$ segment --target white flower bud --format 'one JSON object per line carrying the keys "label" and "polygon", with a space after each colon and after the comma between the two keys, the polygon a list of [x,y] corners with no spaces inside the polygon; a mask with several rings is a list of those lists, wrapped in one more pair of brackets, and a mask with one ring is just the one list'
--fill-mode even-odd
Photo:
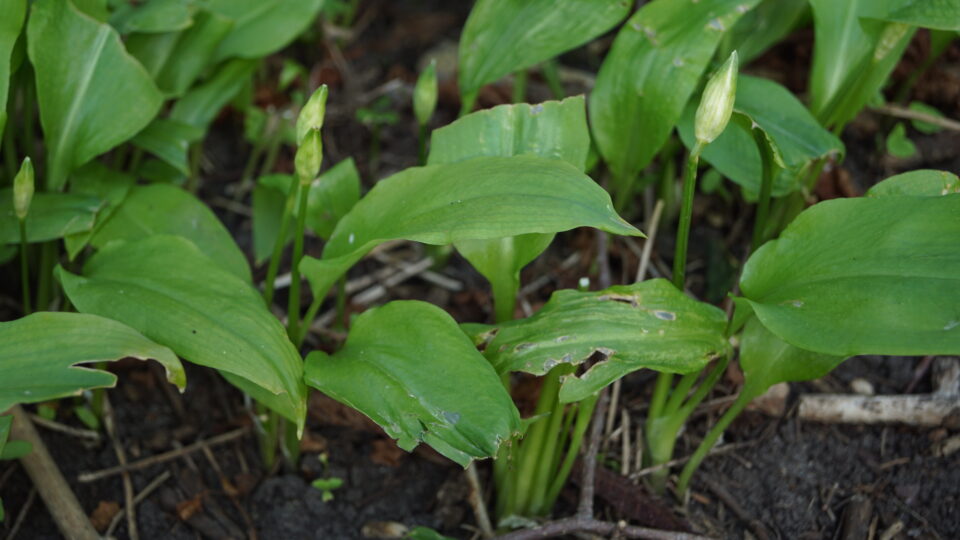
{"label": "white flower bud", "polygon": [[736,87],[738,67],[738,58],[735,50],[726,62],[708,81],[705,88],[695,116],[695,135],[698,143],[702,145],[708,144],[718,137],[726,128],[732,113],[736,95]]}
{"label": "white flower bud", "polygon": [[294,162],[296,173],[301,183],[305,184],[310,182],[318,176],[322,162],[323,147],[320,130],[314,129],[310,129],[297,150]]}
{"label": "white flower bud", "polygon": [[16,216],[21,221],[25,220],[27,216],[34,191],[34,171],[31,160],[28,156],[23,161],[20,169],[13,181],[13,204]]}
{"label": "white flower bud", "polygon": [[313,94],[301,110],[296,125],[296,138],[298,146],[302,144],[308,132],[312,130],[319,131],[322,127],[325,114],[325,107],[329,88],[325,85],[321,85]]}
{"label": "white flower bud", "polygon": [[414,112],[419,124],[423,126],[428,123],[436,108],[438,97],[438,87],[436,71],[436,62],[434,59],[420,75],[415,86],[413,97]]}

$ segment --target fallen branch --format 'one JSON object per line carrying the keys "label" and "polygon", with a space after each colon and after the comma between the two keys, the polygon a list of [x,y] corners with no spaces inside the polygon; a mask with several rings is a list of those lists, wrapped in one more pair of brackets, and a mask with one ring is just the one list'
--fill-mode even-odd
{"label": "fallen branch", "polygon": [[798,417],[804,420],[831,423],[854,423],[863,424],[886,423],[901,423],[917,426],[935,426],[960,424],[960,400],[955,396],[930,394],[920,395],[895,395],[871,396],[828,394],[810,394],[801,396]]}
{"label": "fallen branch", "polygon": [[894,105],[887,105],[873,108],[874,111],[893,117],[923,122],[937,126],[946,129],[956,131],[960,131],[960,122],[948,118],[936,116],[918,111]]}
{"label": "fallen branch", "polygon": [[12,408],[13,420],[11,431],[11,438],[26,441],[32,445],[32,451],[19,460],[28,474],[61,533],[68,539],[98,539],[99,537],[79,503],[23,409],[19,405]]}
{"label": "fallen branch", "polygon": [[622,521],[617,523],[605,522],[591,518],[573,517],[545,523],[540,527],[515,531],[498,537],[498,540],[533,540],[577,533],[590,533],[609,536],[615,534],[621,537],[655,540],[709,540],[709,537],[689,533],[668,531],[628,525]]}
{"label": "fallen branch", "polygon": [[609,400],[608,392],[605,387],[601,392],[596,404],[592,417],[588,444],[584,458],[580,494],[576,519],[593,519],[593,506],[595,489],[596,465],[603,429],[603,420]]}

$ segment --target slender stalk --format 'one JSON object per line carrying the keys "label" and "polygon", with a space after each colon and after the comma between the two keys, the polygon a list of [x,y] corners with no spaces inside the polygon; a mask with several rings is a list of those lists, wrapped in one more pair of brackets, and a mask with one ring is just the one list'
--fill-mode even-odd
{"label": "slender stalk", "polygon": [[457,117],[462,117],[468,114],[473,110],[476,100],[478,96],[479,90],[475,90],[475,91],[464,94],[461,97],[462,102],[460,111]]}
{"label": "slender stalk", "polygon": [[426,139],[428,134],[428,127],[424,124],[419,126],[418,133],[418,145],[419,165],[422,166],[426,165],[428,156],[427,151]]}
{"label": "slender stalk", "polygon": [[614,207],[618,214],[623,213],[626,205],[630,200],[630,198],[633,193],[635,178],[634,176],[614,176],[613,180],[615,190],[614,199]]}
{"label": "slender stalk", "polygon": [[681,494],[685,492],[689,484],[692,475],[726,429],[750,402],[752,397],[741,392],[737,399],[712,428],[701,442],[694,453],[685,465],[681,473],[678,483],[678,492]]}
{"label": "slender stalk", "polygon": [[670,390],[672,386],[673,373],[661,372],[658,375],[648,411],[648,420],[661,416],[665,407]]}
{"label": "slender stalk", "polygon": [[698,142],[691,151],[687,160],[683,184],[683,197],[679,221],[673,269],[673,284],[682,291],[684,290],[687,253],[688,243],[696,184],[696,175],[699,156],[702,150],[702,145]]}
{"label": "slender stalk", "polygon": [[765,134],[758,129],[753,129],[754,138],[761,156],[762,170],[761,188],[758,198],[757,212],[754,227],[751,252],[755,252],[764,241],[768,223],[773,177],[776,172],[777,167],[772,150]]}
{"label": "slender stalk", "polygon": [[274,284],[278,272],[280,261],[287,236],[296,196],[299,186],[299,181],[294,177],[291,182],[281,221],[280,229],[275,241],[274,248],[268,268],[267,276],[264,286],[264,299],[268,309],[272,303],[274,295]]}
{"label": "slender stalk", "polygon": [[[524,514],[529,507],[536,473],[536,463],[543,458],[543,450],[548,444],[547,439],[548,419],[541,418],[532,424],[522,442],[519,452],[516,474],[515,496],[516,504],[516,510]],[[552,412],[556,404],[559,387],[559,370],[555,368],[545,376],[540,395],[534,413],[536,417]]]}
{"label": "slender stalk", "polygon": [[552,415],[547,419],[547,426],[544,437],[544,447],[541,452],[540,458],[535,467],[534,478],[529,505],[532,512],[536,515],[543,514],[549,487],[555,471],[553,466],[564,447],[561,428],[567,407],[558,401],[554,405]]}
{"label": "slender stalk", "polygon": [[282,141],[282,131],[278,125],[270,135],[265,157],[260,172],[260,176],[264,176],[272,172],[278,156]]}
{"label": "slender stalk", "polygon": [[498,279],[491,282],[493,297],[495,320],[496,324],[513,320],[516,307],[516,298],[519,288],[519,284],[513,279],[506,280],[502,279]]}
{"label": "slender stalk", "polygon": [[299,206],[297,216],[291,272],[290,294],[288,300],[288,336],[295,342],[299,341],[300,327],[300,309],[301,301],[300,294],[301,278],[299,270],[299,263],[303,256],[304,236],[309,191],[311,187],[311,182],[298,182]]}
{"label": "slender stalk", "polygon": [[552,508],[568,478],[573,465],[578,455],[583,442],[585,433],[592,417],[599,397],[599,393],[578,403],[578,408],[567,452],[550,485],[544,502],[543,513],[547,512]]}
{"label": "slender stalk", "polygon": [[522,69],[514,72],[514,82],[512,92],[512,103],[523,103],[526,98],[528,78],[528,73],[526,69]]}
{"label": "slender stalk", "polygon": [[679,410],[684,400],[699,377],[702,372],[694,372],[683,375],[677,385],[671,392],[662,413],[665,416],[673,414]]}
{"label": "slender stalk", "polygon": [[541,71],[554,98],[560,100],[565,97],[565,93],[560,76],[558,63],[555,58],[544,61],[541,65]]}
{"label": "slender stalk", "polygon": [[21,284],[23,304],[23,314],[27,315],[32,312],[30,300],[31,300],[29,277],[28,250],[26,231],[26,224],[25,220],[19,220],[20,248],[21,270]]}
{"label": "slender stalk", "polygon": [[44,310],[48,309],[53,297],[53,278],[52,273],[56,258],[56,242],[48,242],[40,245],[40,250],[41,254],[39,271],[37,281],[37,300],[34,307],[38,310]]}

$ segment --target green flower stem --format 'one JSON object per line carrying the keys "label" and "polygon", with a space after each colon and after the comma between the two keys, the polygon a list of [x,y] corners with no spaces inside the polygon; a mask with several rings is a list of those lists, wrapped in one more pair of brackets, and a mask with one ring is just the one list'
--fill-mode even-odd
{"label": "green flower stem", "polygon": [[419,165],[422,166],[426,165],[428,156],[426,142],[428,134],[428,130],[427,125],[419,125],[418,134],[418,145]]}
{"label": "green flower stem", "polygon": [[474,90],[474,91],[464,94],[461,97],[462,104],[459,112],[458,117],[462,117],[470,113],[473,109],[480,90]]}
{"label": "green flower stem", "polygon": [[679,290],[684,291],[687,251],[696,184],[696,176],[699,157],[702,150],[702,144],[698,142],[691,151],[687,160],[683,184],[683,196],[678,228],[673,269],[673,283]]}
{"label": "green flower stem", "polygon": [[614,176],[613,181],[615,190],[614,199],[614,208],[618,214],[624,213],[625,206],[629,202],[634,189],[635,176]]}
{"label": "green flower stem", "polygon": [[648,421],[662,415],[672,386],[673,373],[661,372],[658,375],[648,411]]}
{"label": "green flower stem", "polygon": [[[550,450],[550,444],[547,440],[549,423],[548,419],[540,418],[529,427],[518,452],[518,459],[516,465],[516,477],[515,492],[516,510],[524,514],[530,506],[531,497],[536,478],[536,464],[539,460],[544,458],[544,450]],[[542,416],[555,411],[559,386],[559,371],[556,367],[546,375],[540,391],[540,395],[533,416]]]}
{"label": "green flower stem", "polygon": [[264,299],[268,308],[271,306],[274,295],[274,283],[277,275],[286,237],[288,233],[289,225],[293,211],[293,207],[296,201],[296,196],[299,186],[299,181],[294,177],[291,182],[281,220],[280,230],[275,240],[274,248],[268,268],[267,276],[264,286]]}
{"label": "green flower stem", "polygon": [[562,437],[562,426],[567,406],[556,400],[550,417],[544,420],[547,424],[544,437],[544,445],[535,468],[534,481],[531,492],[529,507],[533,515],[542,515],[546,506],[548,490],[556,469],[554,465],[563,449],[565,441]]}
{"label": "green flower stem", "polygon": [[288,335],[295,344],[300,340],[300,309],[301,303],[300,294],[301,278],[299,270],[299,265],[303,256],[304,236],[305,232],[308,196],[312,183],[300,181],[298,185],[299,206],[297,216],[296,228],[294,238],[294,247],[291,265],[291,279],[288,303]]}
{"label": "green flower stem", "polygon": [[670,393],[662,413],[665,417],[677,412],[693,386],[697,381],[702,372],[694,372],[683,375],[680,380]]}
{"label": "green flower stem", "polygon": [[21,270],[21,284],[23,304],[23,316],[29,315],[32,312],[30,300],[31,300],[29,277],[28,250],[28,246],[26,232],[26,225],[25,220],[19,220],[20,248]]}
{"label": "green flower stem", "polygon": [[764,236],[767,229],[773,178],[777,167],[772,150],[765,134],[760,129],[753,129],[754,138],[760,152],[762,167],[761,188],[759,193],[757,210],[752,240],[752,252],[756,251],[765,240]]}
{"label": "green flower stem", "polygon": [[545,61],[541,65],[541,71],[554,99],[561,100],[565,97],[565,93],[560,76],[558,62],[554,57]]}
{"label": "green flower stem", "polygon": [[53,268],[56,262],[57,257],[56,248],[56,242],[47,242],[40,245],[40,270],[38,274],[37,283],[36,303],[34,307],[38,310],[48,310],[53,296]]}
{"label": "green flower stem", "polygon": [[750,402],[754,396],[748,395],[741,391],[741,393],[733,404],[711,429],[702,441],[683,469],[678,482],[678,492],[681,494],[685,492],[692,476],[706,456],[726,429]]}
{"label": "green flower stem", "polygon": [[[573,465],[578,455],[583,442],[585,433],[592,417],[599,395],[599,393],[585,399],[578,403],[572,432],[570,436],[570,443],[563,461],[558,468],[554,469],[556,473],[551,481],[541,512],[545,514],[552,508],[568,478]],[[567,433],[566,428],[561,433]],[[569,416],[573,418],[574,414]]]}
{"label": "green flower stem", "polygon": [[513,320],[516,307],[516,299],[519,288],[519,284],[514,279],[495,279],[491,283],[493,297],[495,320],[496,323],[501,323]]}
{"label": "green flower stem", "polygon": [[514,82],[512,90],[512,103],[522,103],[526,100],[528,77],[528,73],[526,69],[522,69],[514,72]]}

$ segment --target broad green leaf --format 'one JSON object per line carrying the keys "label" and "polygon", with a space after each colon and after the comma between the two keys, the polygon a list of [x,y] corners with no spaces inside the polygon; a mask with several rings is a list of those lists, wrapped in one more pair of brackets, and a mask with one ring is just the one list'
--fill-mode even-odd
{"label": "broad green leaf", "polygon": [[450,163],[480,156],[497,156],[536,155],[564,160],[581,170],[585,168],[591,142],[586,121],[584,97],[576,96],[560,101],[550,101],[534,105],[524,104],[504,105],[472,113],[448,125],[435,130],[432,134],[428,164],[433,165]]}
{"label": "broad green leaf", "polygon": [[798,382],[819,378],[827,374],[846,359],[846,357],[824,354],[798,348],[784,341],[771,332],[755,317],[751,317],[747,323],[741,338],[739,362],[744,374],[745,382],[741,390],[742,399],[751,400],[764,394],[771,386],[783,382]]}
{"label": "broad green leaf", "polygon": [[78,10],[99,22],[106,22],[109,16],[107,0],[69,0]]}
{"label": "broad green leaf", "polygon": [[121,240],[139,241],[154,235],[175,235],[185,238],[194,244],[224,270],[248,283],[252,281],[250,269],[246,259],[227,230],[208,207],[188,192],[175,186],[163,184],[135,186],[126,198],[92,238],[91,245],[97,248],[104,248],[110,241]]}
{"label": "broad green leaf", "polygon": [[215,59],[220,60],[233,57],[248,58],[261,58],[284,47],[309,27],[314,21],[324,0],[209,0],[206,4],[207,9],[230,18],[235,21],[233,28],[220,44]]}
{"label": "broad green leaf", "polygon": [[13,50],[22,29],[26,11],[26,0],[0,0],[0,13],[4,13],[0,20],[0,135],[4,132],[7,116],[7,99],[10,77],[12,73],[11,58]]}
{"label": "broad green leaf", "polygon": [[352,157],[340,162],[324,173],[312,182],[308,197],[308,212],[306,218],[307,225],[318,236],[324,239],[329,239],[337,224],[356,204],[360,197],[360,176]]}
{"label": "broad green leaf", "polygon": [[153,119],[162,104],[162,96],[143,67],[126,52],[115,30],[107,24],[97,22],[74,8],[71,2],[52,0],[38,0],[33,5],[28,25],[28,52],[36,73],[36,82],[41,122],[47,151],[47,186],[52,190],[61,190],[72,170],[135,135]]}
{"label": "broad green leaf", "polygon": [[205,132],[207,127],[223,107],[241,90],[258,66],[258,62],[251,60],[232,60],[222,65],[217,72],[202,84],[192,89],[176,102],[171,113],[170,119],[191,125]]}
{"label": "broad green leaf", "polygon": [[116,375],[102,370],[77,367],[75,365],[118,360],[129,357],[141,359],[155,359],[164,366],[169,381],[182,389],[186,383],[182,365],[171,350],[151,341],[135,330],[114,320],[88,314],[57,312],[38,312],[16,320],[0,324],[0,410],[6,410],[15,404],[40,402],[76,394],[85,389],[113,387],[116,381]]}
{"label": "broad green leaf", "polygon": [[591,179],[569,164],[556,160],[532,156],[481,157],[450,164],[411,168],[380,181],[338,224],[324,250],[322,260],[305,256],[300,269],[310,281],[315,294],[323,295],[336,280],[373,247],[388,240],[405,239],[436,245],[444,245],[463,240],[500,238],[532,233],[552,233],[583,226],[593,227],[615,234],[638,236],[643,234],[615,214],[608,194]]}
{"label": "broad green leaf", "polygon": [[745,264],[740,289],[763,324],[780,338],[797,347],[831,355],[883,354],[900,355],[953,354],[960,352],[960,219],[960,193],[935,197],[902,196],[830,200],[811,207],[799,215],[778,239],[763,245]]}
{"label": "broad green leaf", "polygon": [[71,176],[70,193],[95,197],[102,201],[100,209],[96,214],[94,227],[89,230],[65,236],[64,239],[68,254],[71,260],[86,246],[93,235],[109,218],[124,199],[135,182],[135,178],[129,174],[112,170],[95,160],[76,170]]}
{"label": "broad green leaf", "polygon": [[758,4],[759,0],[702,0],[698,2],[656,1],[648,3],[635,13],[621,29],[598,74],[595,87],[589,98],[591,127],[597,147],[618,181],[628,181],[636,176],[650,161],[667,139],[689,100],[725,32],[734,25],[741,16]]}
{"label": "broad green leaf", "polygon": [[[292,175],[278,174],[260,178],[252,193],[252,225],[254,256],[255,263],[259,264],[271,256],[278,235],[282,224],[282,218]],[[287,238],[283,240],[286,246],[292,239],[291,226],[288,224]],[[275,176],[276,180],[269,180]],[[288,186],[281,189],[283,185]]]}
{"label": "broad green leaf", "polygon": [[628,373],[644,368],[673,373],[690,373],[701,369],[710,361],[728,353],[729,347],[724,332],[727,323],[724,313],[716,307],[691,299],[663,279],[654,279],[627,286],[615,286],[602,291],[586,292],[559,290],[534,316],[494,326],[468,325],[466,329],[499,374],[521,371],[541,376],[560,364],[582,365],[596,353],[603,357],[581,374],[563,376],[560,397],[562,403],[581,400]]}
{"label": "broad green leaf", "polygon": [[127,39],[127,47],[131,54],[141,61],[153,77],[159,88],[169,96],[182,96],[210,64],[218,46],[234,25],[232,20],[216,13],[200,9],[194,17],[194,24],[184,31],[159,34],[134,34]]}
{"label": "broad green leaf", "polygon": [[[102,204],[101,200],[89,196],[65,193],[51,193],[39,192],[34,194],[26,221],[27,241],[33,243],[58,239],[68,235],[90,230],[94,226],[95,216]],[[14,212],[11,188],[0,189],[0,244],[19,243],[19,222]]]}
{"label": "broad green leaf", "polygon": [[620,22],[629,12],[631,3],[624,0],[569,0],[562,2],[547,0],[478,0],[474,5],[462,32],[459,47],[459,86],[462,93],[467,94],[512,72],[532,66],[581,45],[602,34]]}
{"label": "broad green leaf", "polygon": [[408,452],[424,441],[446,457],[465,467],[474,459],[494,456],[501,444],[520,432],[519,414],[498,375],[446,312],[428,303],[417,301],[398,301],[368,310],[356,318],[343,348],[331,356],[319,351],[312,352],[306,359],[305,378],[309,385],[365,414],[377,423]]}
{"label": "broad green leaf", "polygon": [[[522,104],[504,105],[473,113],[433,132],[429,164],[445,164],[480,156],[498,156],[535,155],[564,160],[583,172],[590,147],[583,96],[578,96],[559,101],[550,101],[535,105]],[[495,299],[513,299],[520,284],[520,271],[547,248],[555,235],[551,234],[531,234],[489,239],[466,239],[455,243],[457,249],[493,286]]]}
{"label": "broad green leaf", "polygon": [[187,153],[190,143],[203,139],[203,131],[192,125],[173,120],[158,118],[133,138],[131,142],[137,147],[158,157],[175,168],[184,175],[190,175]]}
{"label": "broad green leaf", "polygon": [[66,294],[79,311],[103,316],[128,324],[152,340],[170,348],[185,360],[231,373],[278,396],[275,410],[302,428],[305,416],[305,390],[302,380],[302,361],[279,321],[267,310],[260,295],[249,283],[224,270],[186,239],[174,236],[156,235],[133,241],[114,243],[104,248],[86,263],[82,277],[59,268],[57,272]]}
{"label": "broad green leaf", "polygon": [[913,34],[915,29],[901,23],[888,23],[868,17],[889,11],[889,6],[898,0],[850,0],[839,2],[832,0],[810,0],[814,16],[815,38],[814,57],[810,81],[811,111],[826,127],[841,126],[852,119],[885,82]]}
{"label": "broad green leaf", "polygon": [[[797,173],[812,160],[844,152],[843,142],[823,128],[791,92],[776,82],[761,78],[742,75],[738,79],[735,110],[747,116],[769,136],[775,144],[786,167],[774,180],[772,195],[782,196],[801,188],[796,182]],[[745,127],[732,121],[723,133],[703,150],[702,157],[724,175],[742,187],[747,198],[753,200],[759,192],[762,174],[761,158],[753,136]],[[695,141],[693,130],[695,105],[691,103],[677,127],[685,146],[691,149]]]}
{"label": "broad green leaf", "polygon": [[139,4],[122,2],[110,16],[109,22],[122,34],[127,34],[135,32],[146,33],[155,33],[172,32],[188,28],[193,22],[190,4],[187,0],[151,0]]}
{"label": "broad green leaf", "polygon": [[937,196],[960,193],[960,179],[954,174],[949,172],[936,170],[917,170],[890,177],[878,183],[868,190],[866,196],[871,197],[904,195],[909,196]]}
{"label": "broad green leaf", "polygon": [[808,8],[808,0],[762,0],[755,8],[747,13],[736,23],[722,42],[717,57],[728,58],[733,51],[737,51],[740,64],[746,65],[789,34],[801,21]]}
{"label": "broad green leaf", "polygon": [[952,31],[960,31],[960,3],[955,0],[893,0],[885,13],[879,16],[884,20],[903,23],[924,28]]}
{"label": "broad green leaf", "polygon": [[886,139],[886,150],[892,156],[900,158],[907,158],[916,155],[918,150],[915,144],[911,141],[907,135],[905,126],[902,122],[898,122],[890,132]]}

